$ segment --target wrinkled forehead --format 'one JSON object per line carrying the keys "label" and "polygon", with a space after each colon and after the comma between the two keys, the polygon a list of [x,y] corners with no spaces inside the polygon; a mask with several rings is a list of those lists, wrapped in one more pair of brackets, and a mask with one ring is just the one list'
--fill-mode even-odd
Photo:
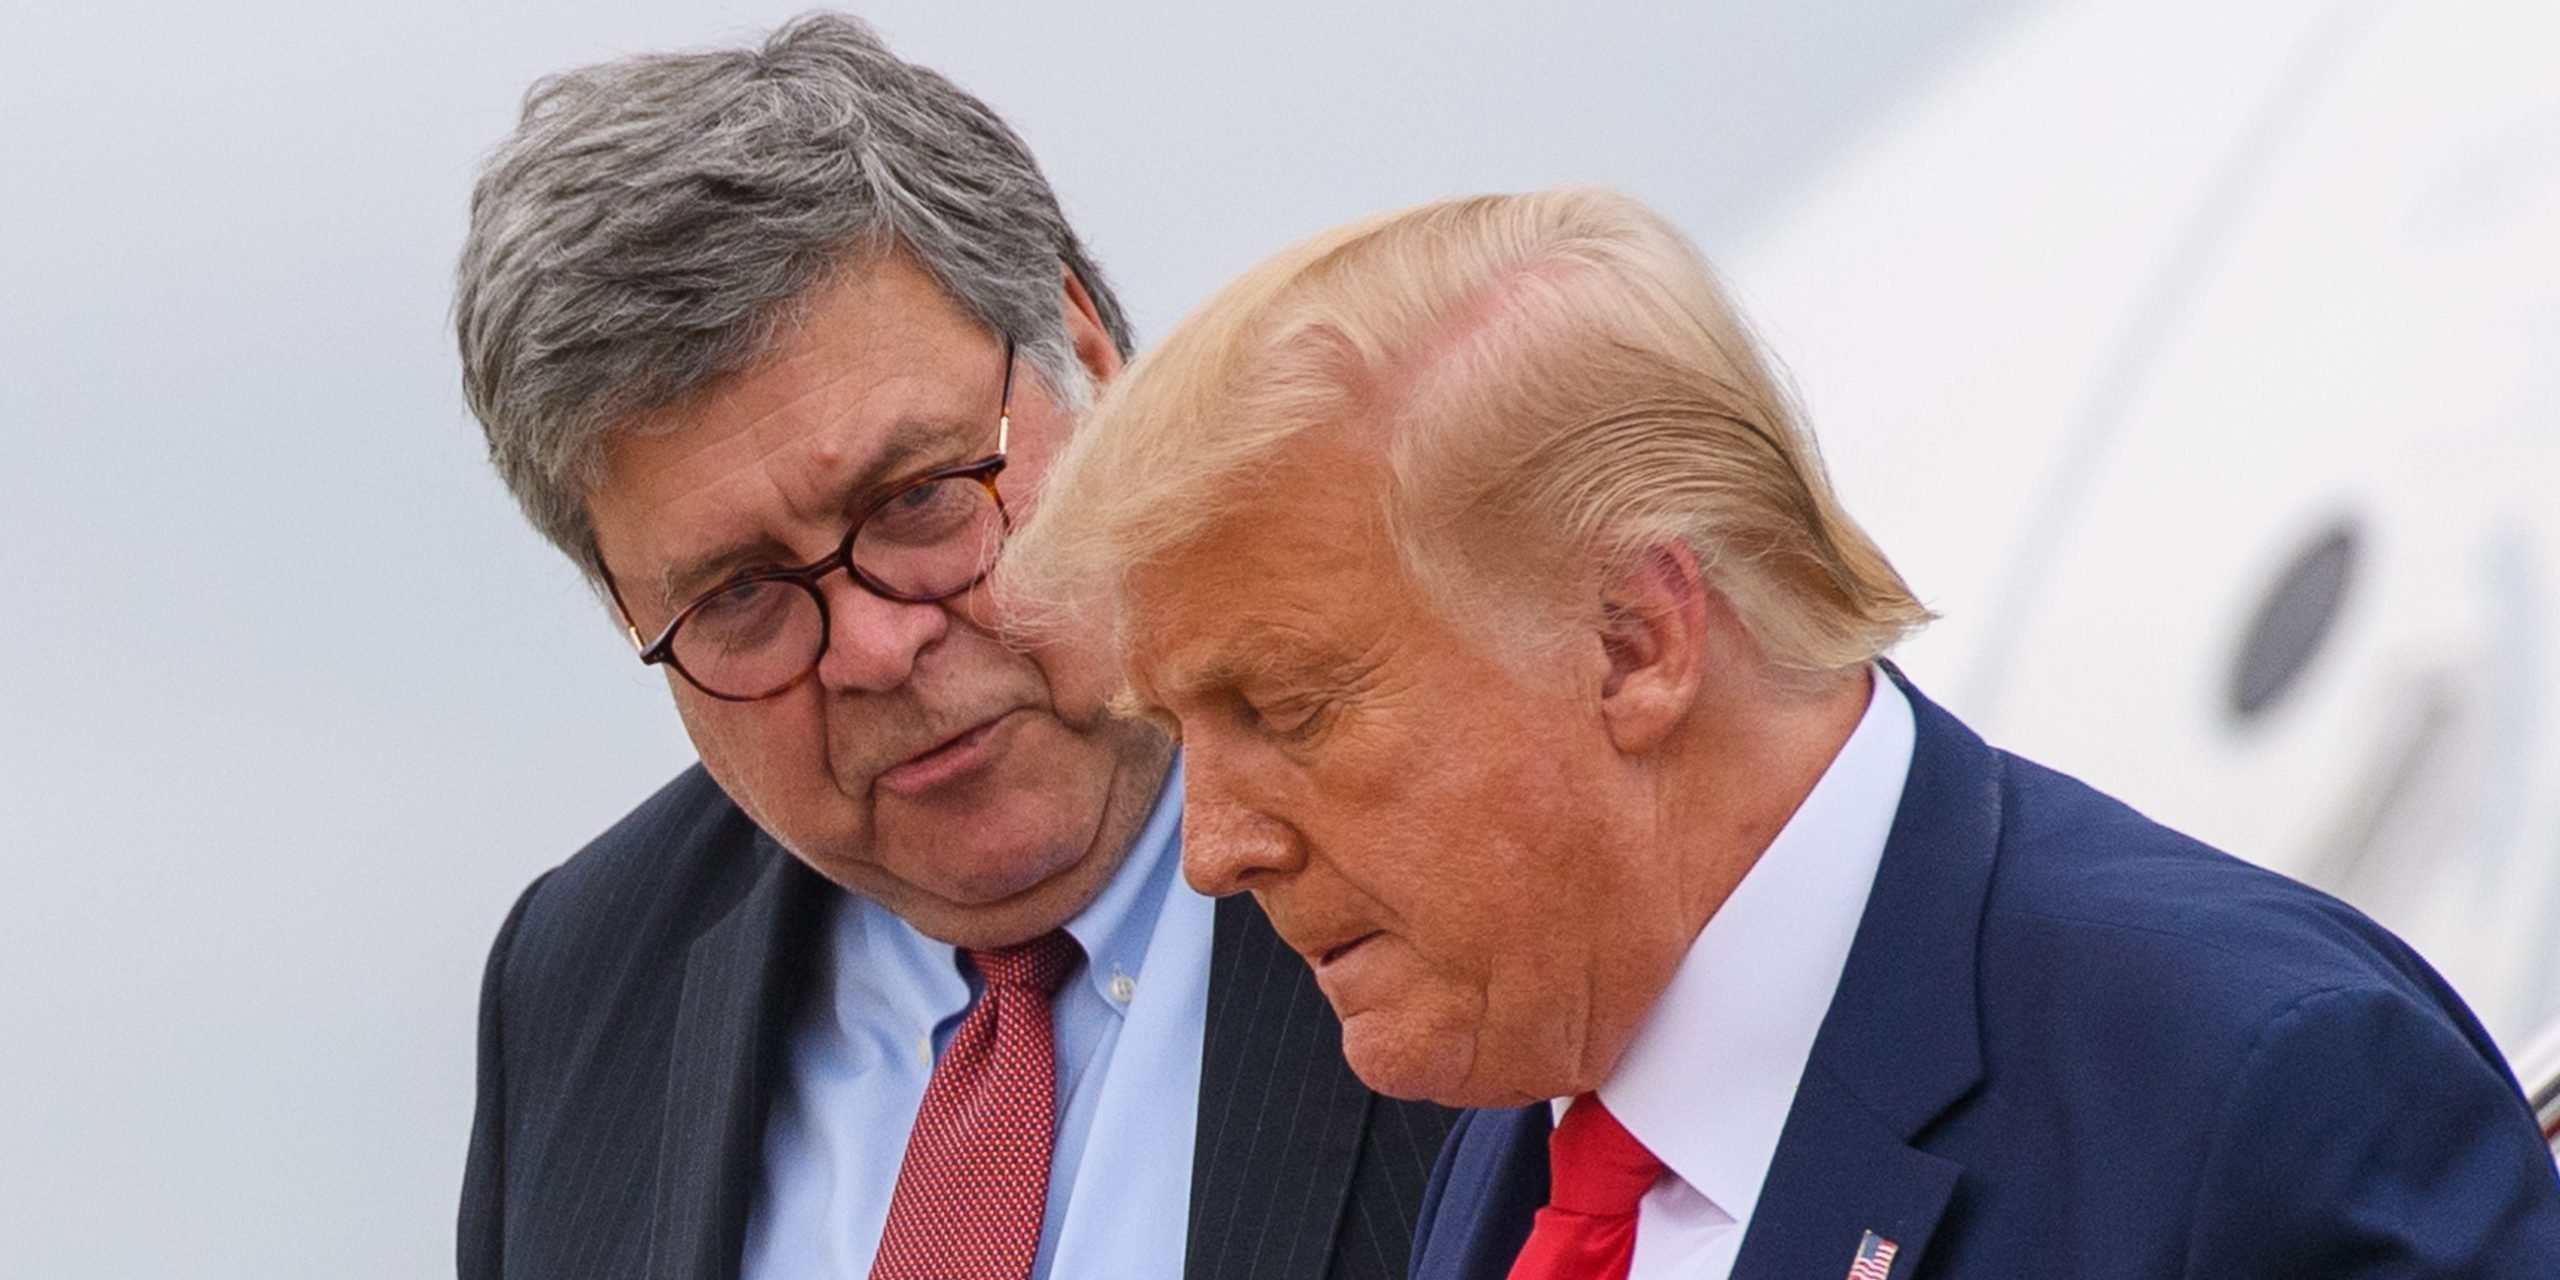
{"label": "wrinkled forehead", "polygon": [[[619,425],[605,440],[586,502],[607,558],[652,553],[671,559],[717,558],[752,537],[792,544],[811,528],[822,542],[836,535],[850,505],[889,478],[993,448],[1005,368],[1003,343],[948,302],[921,273],[894,257],[841,277],[812,298],[755,364]],[[639,540],[683,544],[641,548]]]}

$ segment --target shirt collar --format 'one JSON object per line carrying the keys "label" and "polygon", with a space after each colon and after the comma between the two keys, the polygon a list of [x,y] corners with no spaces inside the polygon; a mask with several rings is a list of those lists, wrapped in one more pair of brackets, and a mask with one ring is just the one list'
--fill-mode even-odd
{"label": "shirt collar", "polygon": [[1088,957],[1084,980],[1113,1012],[1124,1014],[1127,1001],[1141,972],[1149,943],[1179,863],[1183,764],[1177,753],[1147,821],[1132,844],[1124,864],[1096,898],[1064,925]]}
{"label": "shirt collar", "polygon": [[1861,721],[1803,802],[1699,935],[1600,1093],[1612,1113],[1680,1178],[1738,1221],[1748,1221],[1864,910],[1911,761],[1915,726],[1908,701],[1890,679],[1870,668],[1871,697]]}
{"label": "shirt collar", "polygon": [[[974,999],[972,985],[959,966],[957,948],[924,936],[889,910],[862,896],[839,894],[830,925],[835,940],[828,961],[835,968],[821,979],[833,988],[838,1020],[846,1026],[862,1025],[884,1007],[900,1020],[930,1027],[960,1015]],[[1148,819],[1104,891],[1063,926],[1089,957],[1083,979],[1113,1014],[1123,1016],[1179,862],[1182,764],[1178,754]]]}

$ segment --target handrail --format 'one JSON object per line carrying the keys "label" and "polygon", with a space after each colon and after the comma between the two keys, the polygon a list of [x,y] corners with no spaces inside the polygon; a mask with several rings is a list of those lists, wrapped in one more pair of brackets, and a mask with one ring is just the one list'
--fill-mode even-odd
{"label": "handrail", "polygon": [[2555,1021],[2526,1043],[2525,1048],[2511,1056],[2510,1062],[2542,1127],[2543,1136],[2555,1153],[2555,1158],[2560,1158],[2560,1021]]}

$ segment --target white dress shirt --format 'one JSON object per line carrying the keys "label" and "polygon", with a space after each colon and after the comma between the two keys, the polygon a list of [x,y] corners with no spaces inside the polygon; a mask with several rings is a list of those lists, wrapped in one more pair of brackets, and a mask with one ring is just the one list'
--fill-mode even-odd
{"label": "white dress shirt", "polygon": [[1671,1170],[1641,1201],[1631,1280],[1729,1276],[1823,1017],[1846,962],[1900,798],[1913,751],[1914,725],[1909,701],[1877,670],[1865,716],[1796,812],[1699,935],[1599,1095],[1619,1121]]}

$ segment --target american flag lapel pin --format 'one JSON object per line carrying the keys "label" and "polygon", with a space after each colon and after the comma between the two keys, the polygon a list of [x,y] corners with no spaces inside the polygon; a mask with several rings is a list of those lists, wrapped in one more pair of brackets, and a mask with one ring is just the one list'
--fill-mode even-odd
{"label": "american flag lapel pin", "polygon": [[1887,1280],[1899,1247],[1893,1242],[1868,1230],[1863,1236],[1852,1264],[1845,1280]]}

